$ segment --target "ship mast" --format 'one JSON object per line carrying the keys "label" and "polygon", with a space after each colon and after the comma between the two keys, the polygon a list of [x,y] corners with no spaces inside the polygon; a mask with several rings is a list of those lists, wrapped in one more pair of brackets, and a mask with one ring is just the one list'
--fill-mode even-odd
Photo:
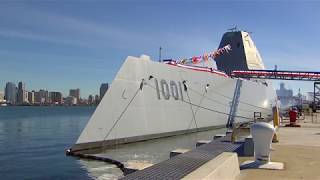
{"label": "ship mast", "polygon": [[160,45],[159,52],[159,62],[161,62],[161,55],[162,47]]}

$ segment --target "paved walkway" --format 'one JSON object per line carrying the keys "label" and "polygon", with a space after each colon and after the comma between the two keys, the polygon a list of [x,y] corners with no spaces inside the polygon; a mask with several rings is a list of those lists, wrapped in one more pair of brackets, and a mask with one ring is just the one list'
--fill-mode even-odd
{"label": "paved walkway", "polygon": [[181,179],[201,166],[219,155],[224,152],[240,152],[242,148],[242,144],[234,144],[230,143],[230,134],[225,137],[214,140],[207,144],[202,145],[192,150],[180,155],[174,157],[168,160],[164,161],[142,170],[135,172],[124,177],[123,180],[139,179]]}
{"label": "paved walkway", "polygon": [[[313,180],[320,179],[320,120],[316,123],[312,123],[312,119],[309,115],[302,121],[299,123],[303,126],[300,128],[280,127],[278,133],[280,142],[272,145],[274,151],[271,152],[271,161],[278,162],[282,162],[286,165],[284,170],[261,170],[251,169],[241,170],[241,173],[238,179],[241,180],[257,180],[255,179],[264,180],[277,179],[281,180],[286,179],[308,179]],[[253,160],[253,158],[243,157],[239,157],[239,163],[241,163],[248,159]]]}

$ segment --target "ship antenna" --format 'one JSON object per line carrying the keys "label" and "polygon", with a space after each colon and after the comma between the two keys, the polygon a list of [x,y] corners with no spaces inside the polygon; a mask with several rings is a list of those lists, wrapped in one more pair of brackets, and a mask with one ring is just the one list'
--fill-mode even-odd
{"label": "ship antenna", "polygon": [[160,45],[159,52],[159,62],[161,62],[161,57],[162,47]]}
{"label": "ship antenna", "polygon": [[251,31],[243,30],[249,34],[250,34],[254,33]]}
{"label": "ship antenna", "polygon": [[237,26],[234,27],[227,30],[229,30],[229,31],[233,32],[237,31]]}

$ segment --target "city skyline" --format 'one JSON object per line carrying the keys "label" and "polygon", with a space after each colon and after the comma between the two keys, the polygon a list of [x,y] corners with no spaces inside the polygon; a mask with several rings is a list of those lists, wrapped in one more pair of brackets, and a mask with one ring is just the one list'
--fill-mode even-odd
{"label": "city skyline", "polygon": [[[320,2],[309,1],[303,2],[253,2],[249,1],[239,2],[232,1],[228,3],[204,1],[172,1],[168,2],[152,1],[142,1],[132,2],[124,0],[119,2],[113,1],[92,3],[84,1],[80,2],[39,2],[35,3],[19,2],[1,2],[0,11],[0,59],[1,63],[0,84],[10,81],[16,82],[22,81],[29,85],[30,89],[44,88],[65,93],[72,88],[81,88],[83,94],[87,97],[90,93],[98,94],[99,90],[93,87],[99,86],[100,82],[111,82],[127,56],[139,56],[146,53],[154,60],[158,60],[159,47],[162,46],[162,55],[163,59],[174,58],[191,57],[217,48],[222,34],[230,28],[237,26],[241,30],[246,30],[250,32],[267,68],[272,70],[276,64],[279,70],[289,70],[320,71],[320,61],[316,60],[320,55],[317,44],[319,37],[315,35],[320,26],[312,20],[320,17],[318,9]],[[293,81],[286,84],[296,92],[300,86],[302,92],[312,91],[313,84],[309,82],[299,82]],[[274,81],[275,86],[279,86],[280,81]]]}
{"label": "city skyline", "polygon": [[[54,90],[41,87],[32,88],[32,89],[27,87],[29,87],[28,84],[23,81],[13,82],[15,81],[5,81],[4,86],[0,85],[0,87],[4,87],[0,89],[0,92],[5,92],[6,83],[11,82],[15,84],[18,87],[19,82],[24,82],[22,83],[27,84],[26,86],[28,91],[36,91],[43,90],[51,92],[61,92],[64,98],[65,97],[69,96],[70,90],[71,89],[81,89],[81,87],[72,87],[68,89],[64,89],[63,91],[59,90],[55,90],[58,88],[52,89]],[[110,87],[110,84],[108,83],[101,83],[97,85],[95,91],[97,92],[88,93],[88,96],[87,93],[83,93],[81,97],[81,98],[85,98],[87,99],[89,95],[99,95],[100,93],[100,88],[101,84],[108,84]],[[86,95],[83,95],[84,94]]]}
{"label": "city skyline", "polygon": [[[29,89],[37,91],[42,90],[46,90],[54,92],[60,92],[64,95],[62,96],[68,96],[70,88],[71,89],[77,89],[77,88],[81,89],[81,87],[77,87],[63,88],[55,88],[51,89],[45,88],[44,87],[46,87],[46,84],[43,85],[43,87],[37,87],[31,85],[31,86],[27,83],[26,82],[21,80],[21,82],[25,82],[23,83],[27,84],[27,88],[25,89],[31,90]],[[97,84],[95,89],[93,88],[92,87],[93,91],[91,92],[83,92],[82,95],[83,97],[88,98],[89,95],[95,95],[100,93],[99,87],[101,84],[102,83],[98,84]],[[5,86],[6,88],[5,84],[8,82],[12,82],[16,84],[17,87],[19,82],[19,79],[16,83],[16,81],[4,81],[4,85],[0,85],[0,87],[3,87],[0,90],[0,92],[4,92]],[[29,88],[32,87],[34,88]]]}
{"label": "city skyline", "polygon": [[82,105],[89,104],[87,105],[97,104],[101,101],[104,95],[109,88],[109,83],[101,83],[99,90],[99,94],[91,94],[87,97],[81,96],[80,88],[69,89],[69,94],[65,95],[61,92],[49,90],[45,90],[41,87],[38,91],[33,89],[31,90],[26,88],[26,84],[20,80],[17,84],[17,86],[15,82],[6,82],[5,86],[4,91],[0,91],[0,103],[8,103],[14,105],[42,105],[40,104],[47,105],[51,104],[60,105]]}

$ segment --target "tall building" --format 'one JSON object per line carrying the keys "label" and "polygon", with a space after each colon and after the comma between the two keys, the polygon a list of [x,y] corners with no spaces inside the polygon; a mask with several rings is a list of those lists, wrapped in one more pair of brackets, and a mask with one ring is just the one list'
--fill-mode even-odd
{"label": "tall building", "polygon": [[60,92],[50,92],[50,96],[49,94],[51,102],[51,103],[56,104],[60,104],[61,105],[63,100],[62,93]]}
{"label": "tall building", "polygon": [[28,91],[24,91],[24,103],[29,103],[28,98]]}
{"label": "tall building", "polygon": [[44,90],[39,90],[39,92],[35,92],[35,100],[36,102],[41,104],[45,104],[49,103],[49,95],[48,91]]}
{"label": "tall building", "polygon": [[33,91],[31,92],[27,92],[28,94],[28,101],[30,104],[34,104],[35,102],[35,92]]}
{"label": "tall building", "polygon": [[109,84],[107,83],[102,83],[100,87],[100,100],[101,100],[107,91],[109,87]]}
{"label": "tall building", "polygon": [[35,91],[32,91],[34,95],[34,103],[36,104],[40,104],[41,100],[40,95],[40,93]]}
{"label": "tall building", "polygon": [[91,95],[89,95],[88,100],[88,104],[90,105],[94,104],[94,97]]}
{"label": "tall building", "polygon": [[290,89],[285,88],[285,84],[283,82],[281,83],[280,84],[280,89],[278,90],[276,90],[277,95],[280,101],[282,107],[285,107],[293,105],[294,103],[293,91]]}
{"label": "tall building", "polygon": [[80,89],[78,88],[76,89],[70,89],[69,92],[69,96],[75,97],[77,99],[77,103],[79,103],[80,99]]}
{"label": "tall building", "polygon": [[17,89],[16,85],[12,82],[8,82],[6,83],[5,92],[5,99],[8,103],[15,104],[16,104],[17,93]]}
{"label": "tall building", "polygon": [[65,98],[64,104],[67,105],[72,106],[77,105],[77,98],[76,98],[72,96],[69,96]]}
{"label": "tall building", "polygon": [[1,103],[4,99],[4,93],[2,92],[0,92],[0,101]]}
{"label": "tall building", "polygon": [[25,84],[23,82],[19,82],[18,84],[17,99],[17,104],[22,104],[26,102],[25,89]]}
{"label": "tall building", "polygon": [[306,100],[312,102],[314,101],[314,92],[307,92],[307,95]]}
{"label": "tall building", "polygon": [[94,100],[96,105],[98,105],[100,101],[100,99],[99,95],[95,95],[95,99]]}

